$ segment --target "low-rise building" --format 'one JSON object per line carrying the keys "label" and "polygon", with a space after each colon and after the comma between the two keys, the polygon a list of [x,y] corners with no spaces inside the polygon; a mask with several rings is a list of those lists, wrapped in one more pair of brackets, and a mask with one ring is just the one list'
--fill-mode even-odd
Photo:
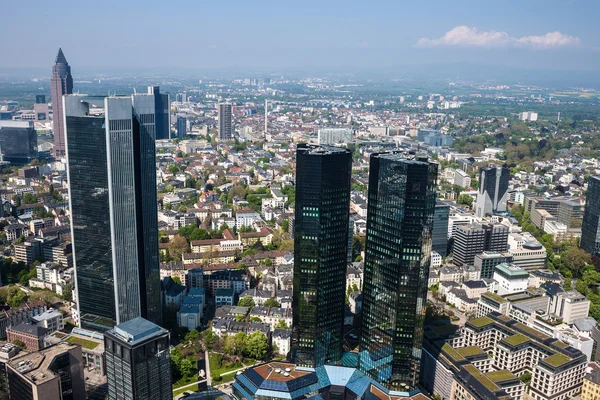
{"label": "low-rise building", "polygon": [[498,295],[503,295],[525,291],[527,289],[528,285],[529,274],[523,269],[513,264],[507,264],[503,263],[494,267],[494,273],[493,278],[498,284]]}
{"label": "low-rise building", "polygon": [[32,317],[36,324],[36,325],[41,326],[49,330],[49,332],[54,332],[63,330],[65,328],[63,315],[59,312],[51,308],[40,314]]}
{"label": "low-rise building", "polygon": [[27,350],[32,351],[37,351],[42,349],[45,347],[44,342],[45,337],[51,332],[42,326],[35,325],[29,322],[23,322],[19,324],[6,329],[7,337],[7,341],[13,343],[16,341],[22,342]]}
{"label": "low-rise building", "polygon": [[215,290],[215,304],[217,307],[225,305],[229,305],[233,306],[234,304],[235,293],[233,288],[223,288]]}
{"label": "low-rise building", "polygon": [[276,349],[278,354],[283,356],[287,356],[291,349],[291,337],[292,331],[285,329],[274,329],[274,330],[271,336],[273,345]]}

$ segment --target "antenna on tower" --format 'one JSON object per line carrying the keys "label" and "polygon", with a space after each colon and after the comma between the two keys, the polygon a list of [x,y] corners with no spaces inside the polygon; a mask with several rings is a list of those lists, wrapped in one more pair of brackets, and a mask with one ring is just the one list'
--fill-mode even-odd
{"label": "antenna on tower", "polygon": [[137,94],[136,89],[134,86],[134,95],[136,95]]}
{"label": "antenna on tower", "polygon": [[558,112],[557,121],[560,122],[560,112]]}

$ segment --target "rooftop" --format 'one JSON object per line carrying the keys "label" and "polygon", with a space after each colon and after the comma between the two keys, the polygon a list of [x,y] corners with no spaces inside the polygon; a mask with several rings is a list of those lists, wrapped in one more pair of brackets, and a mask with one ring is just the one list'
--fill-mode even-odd
{"label": "rooftop", "polygon": [[258,367],[254,368],[254,371],[258,373],[263,379],[268,380],[282,382],[286,382],[311,374],[307,371],[302,371],[296,370],[296,366],[294,364],[275,362],[259,365]]}
{"label": "rooftop", "polygon": [[469,320],[470,321],[467,322],[476,327],[482,327],[493,323],[494,322],[491,318],[487,317],[479,317],[481,318],[477,318]]}
{"label": "rooftop", "polygon": [[166,330],[151,322],[140,317],[138,317],[120,324],[114,327],[112,331],[115,335],[120,337],[128,343],[134,344],[140,342],[140,341],[149,339],[167,332]]}
{"label": "rooftop", "polygon": [[498,383],[514,379],[518,379],[514,374],[507,370],[500,370],[498,371],[490,372],[485,375],[489,378],[489,379],[495,383]]}
{"label": "rooftop", "polygon": [[510,336],[503,339],[504,341],[513,346],[517,346],[518,345],[526,342],[530,340],[528,337],[522,334],[516,334],[511,336]]}
{"label": "rooftop", "polygon": [[22,354],[10,360],[8,364],[14,370],[19,372],[26,379],[37,385],[53,380],[57,377],[55,373],[49,369],[56,356],[60,355],[77,347],[78,346],[63,342],[58,344],[51,346],[37,352]]}
{"label": "rooftop", "polygon": [[570,361],[571,361],[571,359],[565,355],[564,355],[560,353],[557,353],[544,359],[542,360],[545,362],[554,367],[558,367]]}

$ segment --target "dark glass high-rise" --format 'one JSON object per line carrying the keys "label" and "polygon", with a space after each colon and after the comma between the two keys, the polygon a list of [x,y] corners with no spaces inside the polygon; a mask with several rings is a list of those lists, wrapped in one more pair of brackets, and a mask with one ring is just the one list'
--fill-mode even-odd
{"label": "dark glass high-rise", "polygon": [[73,92],[73,79],[71,73],[71,69],[67,61],[61,48],[59,48],[52,71],[51,82],[50,80],[53,118],[54,153],[57,158],[65,155],[65,132],[63,106],[62,99],[63,95],[70,94]]}
{"label": "dark glass high-rise", "polygon": [[437,174],[437,164],[428,162],[427,158],[398,152],[371,154],[368,195],[368,208],[363,295],[363,313],[361,339],[359,349],[359,366],[363,372],[392,391],[409,392],[415,390],[419,377],[428,278],[431,259],[433,221],[436,198],[435,182]]}
{"label": "dark glass high-rise", "polygon": [[308,367],[316,367],[339,361],[342,355],[342,344],[344,317],[349,220],[349,211],[351,180],[352,154],[350,150],[325,146],[317,146],[301,144],[297,146],[296,179],[295,231],[292,356],[298,365]]}
{"label": "dark glass high-rise", "polygon": [[72,223],[72,238],[77,296],[81,327],[102,330],[140,316],[157,323],[161,320],[160,278],[159,274],[154,121],[154,98],[146,93],[128,97],[114,97],[98,98],[76,95],[64,96],[66,125],[69,191]]}
{"label": "dark glass high-rise", "polygon": [[588,189],[586,195],[586,205],[584,211],[580,244],[580,247],[587,252],[595,256],[600,256],[600,176],[593,176],[589,178]]}

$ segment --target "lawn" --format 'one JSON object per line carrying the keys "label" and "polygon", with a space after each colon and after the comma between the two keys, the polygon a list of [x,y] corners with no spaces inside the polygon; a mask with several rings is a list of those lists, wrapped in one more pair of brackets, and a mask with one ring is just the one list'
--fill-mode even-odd
{"label": "lawn", "polygon": [[192,392],[196,392],[198,390],[198,386],[197,384],[186,388],[174,390],[173,393],[173,397],[174,397],[188,391]]}
{"label": "lawn", "polygon": [[183,377],[174,383],[173,384],[173,389],[179,388],[179,387],[187,385],[197,381],[198,379],[196,375],[192,376]]}
{"label": "lawn", "polygon": [[81,346],[86,349],[92,350],[96,348],[99,344],[96,342],[89,340],[77,337],[72,336],[67,339],[67,343],[68,342],[72,344],[77,344]]}
{"label": "lawn", "polygon": [[[244,365],[238,362],[236,363],[229,363],[223,362],[223,366],[219,366],[219,362],[218,358],[219,356],[214,353],[209,354],[209,358],[210,372],[212,377],[216,377],[223,374],[243,367]],[[233,380],[235,373],[231,373],[233,374],[223,376],[223,380],[217,383],[227,382],[229,380]]]}

